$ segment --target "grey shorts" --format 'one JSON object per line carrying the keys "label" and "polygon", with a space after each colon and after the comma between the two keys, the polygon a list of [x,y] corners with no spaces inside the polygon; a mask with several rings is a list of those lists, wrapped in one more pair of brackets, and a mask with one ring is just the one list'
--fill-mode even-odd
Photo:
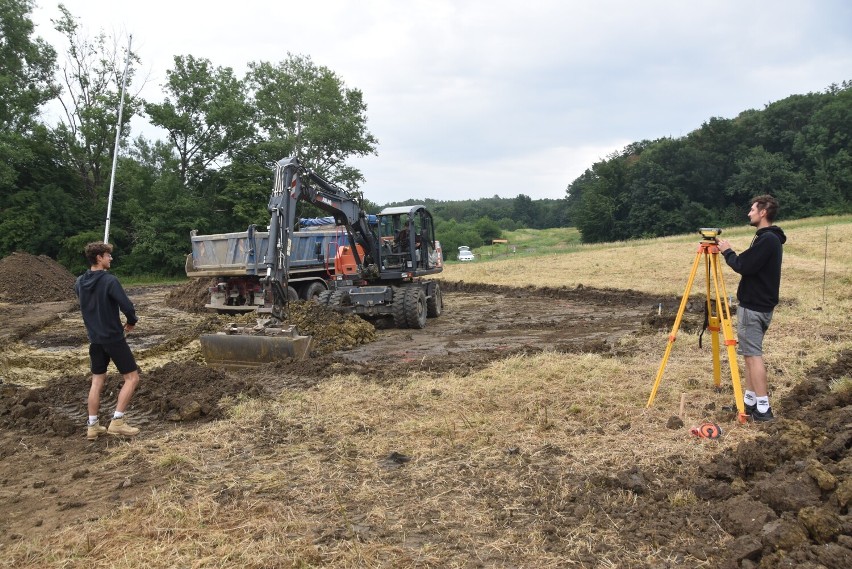
{"label": "grey shorts", "polygon": [[763,355],[762,345],[764,336],[770,324],[773,315],[773,311],[767,312],[759,312],[738,306],[737,311],[737,324],[738,346],[737,352],[741,355],[746,356],[759,356]]}

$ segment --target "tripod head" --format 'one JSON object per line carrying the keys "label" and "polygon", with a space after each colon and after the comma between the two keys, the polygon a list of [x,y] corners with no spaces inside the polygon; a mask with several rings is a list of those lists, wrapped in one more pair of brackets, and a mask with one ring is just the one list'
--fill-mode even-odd
{"label": "tripod head", "polygon": [[722,228],[701,228],[698,230],[701,235],[703,241],[707,242],[707,241],[715,243],[717,238],[722,232]]}

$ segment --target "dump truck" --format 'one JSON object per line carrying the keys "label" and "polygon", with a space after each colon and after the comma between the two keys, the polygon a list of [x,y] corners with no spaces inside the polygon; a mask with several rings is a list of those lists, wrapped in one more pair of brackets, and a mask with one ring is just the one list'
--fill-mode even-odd
{"label": "dump truck", "polygon": [[[215,283],[210,287],[210,298],[204,308],[221,313],[243,313],[255,311],[271,304],[271,299],[264,288],[265,268],[262,257],[268,248],[269,232],[258,231],[252,224],[246,231],[220,234],[198,235],[197,231],[191,231],[191,253],[187,255],[185,269],[187,276],[193,278],[208,278]],[[346,241],[341,230],[327,229],[329,225],[308,225],[318,229],[307,229],[293,234],[287,294],[292,301],[299,298],[307,300],[315,299],[324,291],[328,290],[328,283],[333,276],[334,266],[328,262],[329,257],[333,258],[338,247]],[[300,220],[307,224],[315,220]]]}
{"label": "dump truck", "polygon": [[[258,365],[284,357],[304,358],[309,352],[310,337],[301,336],[293,325],[287,325],[289,302],[298,297],[294,294],[299,255],[293,255],[293,246],[302,239],[302,232],[296,232],[296,205],[300,200],[312,204],[332,217],[340,234],[324,252],[323,261],[328,260],[328,288],[315,296],[318,301],[339,312],[356,314],[365,318],[388,318],[399,328],[424,328],[429,317],[439,317],[443,310],[443,301],[439,282],[428,277],[444,270],[440,242],[436,239],[432,215],[424,205],[417,205],[386,208],[371,218],[348,191],[333,184],[300,163],[297,158],[285,158],[275,164],[273,189],[268,204],[270,219],[265,242],[247,234],[242,244],[247,266],[256,272],[260,289],[252,293],[253,309],[270,317],[252,327],[233,326],[225,332],[201,335],[202,352],[208,364],[226,367],[242,367]],[[240,247],[239,237],[232,246],[235,251]],[[231,245],[222,246],[227,252]]]}

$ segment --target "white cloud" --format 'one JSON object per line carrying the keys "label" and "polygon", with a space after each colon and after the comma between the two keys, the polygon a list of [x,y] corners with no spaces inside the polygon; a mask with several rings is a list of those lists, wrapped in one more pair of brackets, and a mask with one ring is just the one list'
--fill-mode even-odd
{"label": "white cloud", "polygon": [[[150,0],[143,4],[121,0],[63,0],[91,33],[133,34],[134,45],[151,77],[143,95],[154,101],[175,54],[191,54],[244,73],[248,61],[281,61],[289,53],[309,55],[316,64],[330,67],[351,88],[363,90],[370,128],[380,142],[379,155],[354,161],[366,176],[365,195],[377,202],[418,197],[446,198],[528,195],[535,198],[564,196],[565,187],[594,162],[634,141],[687,134],[713,116],[729,117],[796,93],[818,91],[852,77],[852,7],[844,0],[665,1],[451,0],[394,1],[390,0],[327,0],[311,3],[293,3]],[[59,12],[46,3],[34,15],[38,32],[57,46],[59,39],[50,31],[48,20]]]}

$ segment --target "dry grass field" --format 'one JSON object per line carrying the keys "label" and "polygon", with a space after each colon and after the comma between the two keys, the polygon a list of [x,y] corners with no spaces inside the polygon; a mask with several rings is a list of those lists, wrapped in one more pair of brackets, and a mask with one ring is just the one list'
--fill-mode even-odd
{"label": "dry grass field", "polygon": [[[197,342],[176,342],[175,350],[140,356],[152,386],[183,393],[181,370],[191,368],[209,389],[232,380],[246,389],[221,389],[211,420],[156,423],[133,441],[83,442],[82,430],[36,435],[6,419],[0,454],[0,567],[124,568],[207,567],[702,567],[851,566],[852,459],[849,455],[852,333],[847,325],[852,309],[852,216],[809,219],[780,224],[787,233],[780,304],[765,342],[773,405],[780,418],[770,426],[737,423],[729,407],[735,403],[726,367],[719,390],[714,389],[708,338],[699,349],[695,313],[679,333],[653,406],[645,407],[700,238],[698,234],[600,245],[555,246],[552,254],[498,256],[446,267],[443,278],[448,323],[416,331],[377,331],[383,352],[326,355],[303,367],[280,364],[253,376],[210,375],[199,361]],[[576,309],[583,317],[516,314],[513,341],[520,349],[493,348],[487,356],[453,365],[465,355],[447,348],[426,367],[427,351],[398,356],[411,346],[429,344],[430,329],[459,344],[464,317],[522,303],[540,292],[545,303]],[[545,337],[536,345],[523,343],[524,330],[596,325],[596,329],[635,318],[633,329],[608,337],[603,349],[555,349]],[[43,386],[65,381],[85,394],[85,353],[82,346],[38,375]],[[640,316],[607,311],[623,294],[586,302],[577,290],[629,291]],[[170,326],[196,335],[206,321],[192,313],[161,312],[150,306],[151,317],[172,318]],[[16,354],[52,357],[33,340],[49,332],[34,330],[16,340]],[[19,377],[25,364],[8,350],[1,355],[0,377]],[[694,437],[689,429],[706,421],[718,422],[724,434],[716,441]],[[724,228],[736,251],[749,246],[752,228]],[[810,401],[820,401],[822,415],[816,424],[807,420]],[[735,295],[738,277],[725,266],[728,294]],[[790,504],[772,492],[811,500]],[[700,277],[691,293],[700,301],[704,284]],[[825,387],[799,388],[818,380]],[[501,329],[513,324],[502,314]]]}

